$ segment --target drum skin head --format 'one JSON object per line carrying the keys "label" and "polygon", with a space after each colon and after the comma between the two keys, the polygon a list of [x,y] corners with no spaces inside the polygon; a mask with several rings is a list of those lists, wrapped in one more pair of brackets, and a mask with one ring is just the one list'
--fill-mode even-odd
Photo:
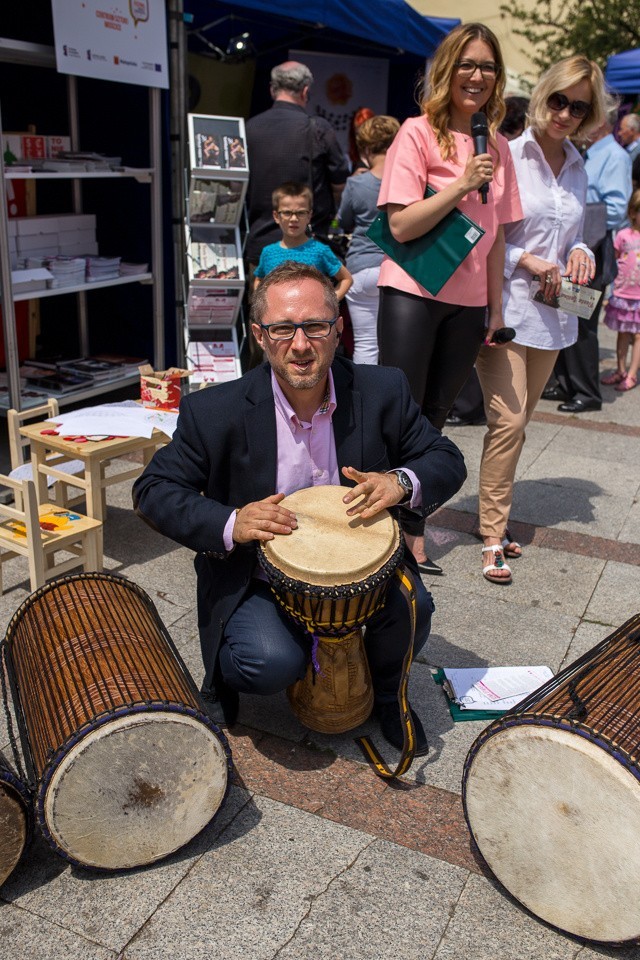
{"label": "drum skin head", "polygon": [[607,943],[619,943],[640,937],[640,899],[637,892],[640,873],[640,783],[626,767],[593,741],[568,730],[525,724],[502,729],[487,738],[470,761],[463,790],[467,820],[481,854],[496,877],[513,896],[538,917],[572,935]]}
{"label": "drum skin head", "polygon": [[4,883],[17,864],[26,844],[28,829],[26,810],[24,801],[10,785],[0,780],[0,886]]}
{"label": "drum skin head", "polygon": [[369,521],[347,516],[346,511],[349,507],[342,499],[348,491],[348,487],[327,485],[302,489],[286,497],[280,504],[296,513],[298,527],[289,536],[278,536],[262,545],[267,559],[287,576],[311,584],[321,586],[336,586],[362,580],[378,571],[393,555],[399,544],[399,533],[395,521],[386,509]]}
{"label": "drum skin head", "polygon": [[176,851],[200,832],[215,815],[226,793],[228,774],[228,761],[222,741],[207,725],[188,715],[154,710],[119,717],[89,732],[63,756],[50,779],[43,782],[40,800],[45,829],[58,852],[77,864],[105,870],[125,869],[151,863]]}

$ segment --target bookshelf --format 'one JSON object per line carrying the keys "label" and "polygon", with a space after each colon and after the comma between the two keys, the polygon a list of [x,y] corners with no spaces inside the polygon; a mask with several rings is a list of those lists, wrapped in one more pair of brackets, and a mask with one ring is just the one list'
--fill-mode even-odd
{"label": "bookshelf", "polygon": [[[148,357],[156,369],[164,369],[164,319],[161,174],[161,92],[156,88],[148,88],[148,138],[150,166],[87,171],[15,171],[5,165],[4,156],[6,147],[2,121],[2,100],[11,96],[13,91],[3,89],[0,99],[0,188],[2,195],[0,206],[0,288],[5,354],[7,395],[0,407],[0,416],[6,407],[21,409],[32,404],[28,396],[34,391],[21,389],[20,365],[16,325],[15,304],[21,301],[55,297],[74,297],[79,351],[82,356],[91,355],[91,334],[89,321],[92,293],[97,290],[134,284],[146,284],[152,288],[150,316],[132,316],[131,323],[146,323],[154,354]],[[68,208],[75,214],[83,213],[83,181],[118,181],[132,178],[149,189],[150,195],[148,226],[149,269],[134,275],[58,288],[23,292],[13,290],[9,220],[5,198],[8,185],[19,180],[37,181],[39,190],[46,190],[45,182],[70,181]],[[0,38],[0,64],[56,70],[55,56],[53,47]],[[66,82],[68,131],[72,151],[80,149],[80,127],[78,101],[78,85],[88,81],[69,75],[64,78]],[[58,396],[61,406],[134,384],[138,378],[128,371],[120,377],[94,384],[87,388]],[[112,216],[121,216],[123,211],[115,209]],[[123,353],[122,347],[114,346],[114,352]],[[29,107],[27,102],[24,113],[27,119]]]}

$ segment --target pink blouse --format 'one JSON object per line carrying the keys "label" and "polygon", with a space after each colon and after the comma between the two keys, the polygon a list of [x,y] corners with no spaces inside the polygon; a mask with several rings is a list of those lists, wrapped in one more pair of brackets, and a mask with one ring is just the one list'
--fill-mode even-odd
{"label": "pink blouse", "polygon": [[[500,162],[494,169],[494,177],[489,186],[488,202],[483,206],[478,190],[471,191],[457,205],[459,209],[482,227],[486,232],[435,298],[430,294],[386,255],[381,266],[378,285],[391,287],[430,299],[465,306],[482,306],[487,304],[487,278],[486,261],[497,234],[499,225],[520,220],[523,216],[514,167],[507,140],[498,133],[497,140]],[[457,156],[444,162],[434,133],[426,116],[405,120],[387,155],[377,206],[382,209],[389,203],[406,206],[424,198],[427,182],[437,191],[452,183],[462,175],[469,155],[474,153],[472,138],[454,131]],[[496,150],[490,146],[490,152],[496,161]]]}

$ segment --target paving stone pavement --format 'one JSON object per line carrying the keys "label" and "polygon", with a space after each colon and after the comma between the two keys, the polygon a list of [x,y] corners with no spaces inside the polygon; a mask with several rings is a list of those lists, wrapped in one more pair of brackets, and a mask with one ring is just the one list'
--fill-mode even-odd
{"label": "paving stone pavement", "polygon": [[[393,786],[377,779],[364,763],[352,736],[377,731],[370,722],[352,734],[325,736],[304,729],[291,713],[285,696],[242,699],[239,725],[228,736],[235,764],[232,787],[216,818],[198,837],[167,860],[143,869],[107,875],[73,867],[55,855],[38,835],[0,892],[0,960],[170,960],[276,960],[364,960],[382,958],[417,960],[595,960],[600,957],[640,960],[640,946],[615,948],[582,941],[553,929],[525,910],[495,881],[471,847],[461,803],[463,764],[484,722],[452,723],[441,689],[432,682],[432,667],[545,663],[555,672],[593,647],[639,609],[640,527],[640,390],[621,395],[604,386],[603,411],[574,417],[557,414],[556,405],[541,401],[532,421],[518,471],[512,518],[512,531],[524,546],[524,556],[513,563],[514,584],[506,588],[482,579],[480,545],[476,537],[477,477],[484,427],[455,428],[450,434],[466,455],[470,478],[457,496],[429,520],[427,550],[444,568],[444,576],[426,580],[437,602],[431,639],[413,669],[409,696],[424,721],[432,750]],[[148,592],[197,683],[201,678],[192,558],[189,552],[153,533],[131,513],[129,483],[110,487],[105,537],[105,569],[129,577]],[[24,563],[17,559],[5,569],[5,593],[0,599],[0,626],[3,630],[29,591]],[[613,366],[616,351],[612,333],[601,328],[602,369]],[[0,748],[9,755],[7,721],[1,717]],[[522,863],[526,876],[537,864]]]}

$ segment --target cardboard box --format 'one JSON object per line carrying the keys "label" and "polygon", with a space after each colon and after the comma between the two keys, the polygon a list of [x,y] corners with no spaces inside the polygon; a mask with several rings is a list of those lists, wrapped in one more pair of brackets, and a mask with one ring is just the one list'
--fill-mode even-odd
{"label": "cardboard box", "polygon": [[171,368],[165,371],[154,371],[150,364],[139,367],[141,382],[141,400],[144,407],[166,410],[177,410],[183,391],[188,389],[188,381],[189,371],[178,368]]}
{"label": "cardboard box", "polygon": [[46,215],[11,218],[10,222],[16,224],[16,232],[18,236],[27,236],[45,233],[59,232],[64,233],[72,231],[96,230],[96,216],[92,214],[53,214]]}
{"label": "cardboard box", "polygon": [[[60,254],[66,256],[97,256],[99,252],[97,241],[93,240],[89,242],[85,241],[67,243],[65,242],[60,242],[59,247]],[[58,235],[62,241],[67,235],[65,233]]]}
{"label": "cardboard box", "polygon": [[16,239],[16,249],[18,253],[22,253],[26,255],[30,255],[32,250],[39,249],[55,249],[57,253],[59,245],[59,233],[56,231],[52,233],[40,234],[29,236],[18,236]]}

